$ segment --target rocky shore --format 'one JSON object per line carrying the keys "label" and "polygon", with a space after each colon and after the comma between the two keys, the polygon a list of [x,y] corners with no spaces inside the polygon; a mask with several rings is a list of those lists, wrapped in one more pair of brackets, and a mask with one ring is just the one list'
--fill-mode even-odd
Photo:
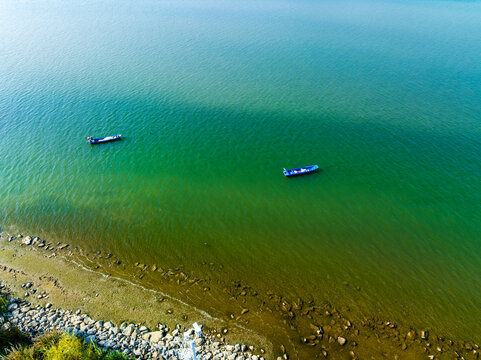
{"label": "rocky shore", "polygon": [[[196,279],[179,271],[164,269],[157,265],[127,264],[114,255],[97,252],[89,257],[82,249],[63,243],[46,241],[35,236],[13,235],[3,232],[0,236],[0,279],[10,286],[12,297],[10,305],[12,323],[33,336],[51,330],[75,332],[105,348],[118,350],[135,358],[176,359],[181,346],[182,334],[194,321],[205,325],[204,337],[196,343],[200,359],[256,360],[267,359],[279,360],[320,358],[345,359],[382,358],[401,359],[479,359],[479,346],[475,342],[454,340],[438,334],[431,328],[416,328],[377,317],[353,318],[347,309],[336,309],[331,303],[317,303],[311,299],[288,299],[270,291],[264,294],[247,285],[236,282],[228,286],[221,284],[222,292],[213,293],[212,283]],[[171,294],[177,290],[189,295],[197,290],[213,301],[223,300],[228,309],[214,316],[163,293],[136,283],[155,276],[166,278],[162,286],[170,287]],[[121,277],[116,269],[133,270],[130,280]],[[86,267],[76,262],[85,259]]]}
{"label": "rocky shore", "polygon": [[[32,337],[51,332],[68,332],[84,338],[88,342],[94,342],[100,347],[110,350],[117,350],[128,356],[138,359],[181,359],[181,353],[184,346],[182,337],[186,329],[178,324],[171,330],[167,325],[159,323],[154,331],[143,325],[124,322],[118,326],[110,321],[96,320],[78,310],[74,311],[54,308],[50,302],[43,306],[33,305],[29,302],[15,297],[8,297],[8,315],[7,320],[22,331]],[[213,335],[203,334],[195,340],[195,348],[198,359],[213,360],[264,360],[264,357],[252,353],[253,348],[242,344],[230,345]],[[25,288],[31,288],[33,283],[25,283]],[[0,283],[0,289],[5,289],[6,285]],[[190,334],[194,336],[194,330],[190,329]]]}

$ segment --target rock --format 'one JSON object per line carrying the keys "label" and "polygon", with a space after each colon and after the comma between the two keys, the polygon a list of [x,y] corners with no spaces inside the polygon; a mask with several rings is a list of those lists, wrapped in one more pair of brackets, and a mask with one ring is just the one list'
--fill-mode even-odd
{"label": "rock", "polygon": [[156,332],[151,332],[146,334],[150,334],[150,342],[154,343],[158,343],[163,337],[164,336],[164,332],[162,331],[154,331]]}
{"label": "rock", "polygon": [[23,238],[21,242],[26,245],[31,245],[32,243],[32,238],[29,236],[25,236],[27,237]]}
{"label": "rock", "polygon": [[241,310],[241,315],[243,315],[249,312],[249,309],[245,308]]}
{"label": "rock", "polygon": [[421,334],[421,339],[426,340],[428,340],[429,336],[429,332],[426,330],[424,331],[422,331]]}
{"label": "rock", "polygon": [[413,340],[415,339],[417,335],[415,331],[416,330],[411,330],[407,333],[406,338],[408,340]]}
{"label": "rock", "polygon": [[130,352],[130,350],[128,349],[126,349],[122,351],[122,355],[123,353],[127,358]]}
{"label": "rock", "polygon": [[52,304],[51,303],[47,303],[45,306],[46,309],[48,309],[52,307]]}
{"label": "rock", "polygon": [[134,331],[135,327],[133,324],[129,324],[123,331],[122,334],[128,337],[130,337]]}
{"label": "rock", "polygon": [[143,333],[147,332],[150,330],[145,326],[141,326],[139,329],[140,332]]}
{"label": "rock", "polygon": [[342,346],[346,344],[347,340],[343,337],[339,336],[337,339],[338,343]]}
{"label": "rock", "polygon": [[202,337],[198,337],[195,342],[196,346],[200,346],[204,344],[205,342],[204,338]]}
{"label": "rock", "polygon": [[114,324],[110,321],[104,324],[104,328],[109,329],[113,328],[114,326]]}

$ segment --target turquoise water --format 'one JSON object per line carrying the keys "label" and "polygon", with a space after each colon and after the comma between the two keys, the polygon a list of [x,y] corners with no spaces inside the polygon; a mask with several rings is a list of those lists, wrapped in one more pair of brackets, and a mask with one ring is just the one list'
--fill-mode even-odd
{"label": "turquoise water", "polygon": [[[213,278],[240,279],[260,289],[273,289],[289,296],[310,296],[317,300],[345,304],[361,314],[374,314],[428,328],[459,338],[481,340],[481,202],[481,2],[435,1],[269,1],[236,3],[232,1],[44,1],[5,1],[0,4],[0,222],[6,227],[21,229],[118,254],[125,260],[173,266],[179,264]],[[286,180],[281,169],[318,163],[324,171],[305,177]],[[85,142],[87,136],[101,136],[122,133],[123,141],[92,147]],[[219,263],[223,270],[215,274],[198,266],[203,262]],[[352,298],[343,285],[344,280],[362,290]]]}

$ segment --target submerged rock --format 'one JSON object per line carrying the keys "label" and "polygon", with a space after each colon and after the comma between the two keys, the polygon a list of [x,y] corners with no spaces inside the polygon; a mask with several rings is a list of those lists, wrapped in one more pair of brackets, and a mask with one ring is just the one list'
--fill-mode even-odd
{"label": "submerged rock", "polygon": [[415,330],[411,330],[407,333],[406,338],[408,340],[415,340],[417,336],[416,332]]}

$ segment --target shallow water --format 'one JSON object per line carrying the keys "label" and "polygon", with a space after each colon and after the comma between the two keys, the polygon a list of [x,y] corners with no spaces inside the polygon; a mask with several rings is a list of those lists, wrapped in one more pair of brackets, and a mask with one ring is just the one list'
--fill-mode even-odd
{"label": "shallow water", "polygon": [[[274,1],[252,2],[127,1],[21,2],[7,0],[0,3],[0,221],[4,224],[117,254],[127,261],[183,267],[213,278],[239,279],[261,289],[347,305],[360,315],[374,313],[459,338],[481,341],[481,205],[481,66],[481,4],[476,2],[315,1]],[[323,170],[307,177],[285,179],[281,169],[318,163]],[[86,144],[86,136],[101,136],[122,133],[124,140],[95,147]],[[346,295],[344,282],[361,289],[355,299]],[[223,268],[215,273],[198,264],[212,262]]]}

